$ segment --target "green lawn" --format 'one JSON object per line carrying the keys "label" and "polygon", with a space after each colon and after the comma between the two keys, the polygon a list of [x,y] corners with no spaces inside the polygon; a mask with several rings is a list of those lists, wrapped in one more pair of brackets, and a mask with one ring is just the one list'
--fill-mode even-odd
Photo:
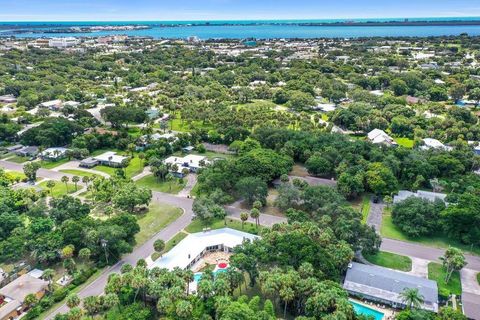
{"label": "green lawn", "polygon": [[394,140],[397,144],[406,148],[413,148],[414,144],[414,140],[407,138],[394,138]]}
{"label": "green lawn", "polygon": [[453,239],[451,239],[445,236],[431,236],[427,237],[411,238],[406,235],[393,223],[391,215],[389,212],[391,210],[386,210],[383,216],[381,230],[381,235],[386,238],[394,239],[403,241],[419,243],[428,246],[439,248],[446,249],[451,246],[456,247],[467,253],[471,253],[473,254],[480,255],[480,248],[478,247],[465,245]]}
{"label": "green lawn", "polygon": [[148,189],[161,192],[168,193],[177,194],[184,188],[186,183],[184,178],[181,183],[179,183],[179,179],[175,178],[174,180],[170,181],[159,181],[156,177],[152,175],[148,175],[136,181],[136,184],[142,187],[148,188]]}
{"label": "green lawn", "polygon": [[477,282],[479,283],[480,286],[480,273],[477,273],[476,278],[477,278]]}
{"label": "green lawn", "polygon": [[139,216],[137,221],[140,227],[140,232],[135,235],[135,238],[137,246],[142,244],[169,224],[174,221],[182,215],[183,211],[179,208],[164,204],[151,204],[147,213],[140,215]]}
{"label": "green lawn", "polygon": [[99,149],[94,151],[89,155],[92,156],[97,156],[102,154],[106,152],[115,152],[120,155],[124,155],[125,152],[121,150],[117,149]]}
{"label": "green lawn", "polygon": [[362,199],[361,214],[362,212],[362,223],[365,224],[367,223],[367,219],[369,214],[371,204],[369,195],[365,195]]}
{"label": "green lawn", "polygon": [[[58,181],[56,181],[56,183],[52,190],[51,196],[54,197],[60,197],[67,194],[67,189],[65,183]],[[76,192],[74,184],[68,183],[68,194],[74,193]],[[50,189],[46,186],[47,182],[48,181],[44,181],[39,184],[41,188],[50,192]],[[82,189],[80,188],[82,187],[78,186],[78,190]]]}
{"label": "green lawn", "polygon": [[41,167],[47,169],[52,169],[66,163],[70,161],[68,158],[66,158],[56,161],[45,161],[41,160],[40,163]]}
{"label": "green lawn", "polygon": [[188,235],[188,234],[182,231],[182,232],[177,233],[173,238],[166,242],[165,247],[165,249],[161,252],[163,253],[154,252],[151,257],[153,261],[157,260],[160,256],[160,255],[165,253],[169,251],[174,247],[182,240]]}
{"label": "green lawn", "polygon": [[445,283],[446,269],[442,265],[437,263],[432,262],[428,264],[428,278],[436,281],[439,289],[439,294],[444,295],[454,294],[459,295],[462,293],[460,275],[458,271],[453,273],[450,280],[448,284]]}
{"label": "green lawn", "polygon": [[262,226],[256,227],[254,223],[249,222],[245,222],[243,229],[242,226],[242,222],[238,220],[232,219],[227,217],[226,222],[226,226],[224,219],[213,219],[212,222],[207,225],[202,221],[198,219],[193,220],[191,224],[186,227],[185,230],[190,233],[202,232],[204,227],[205,228],[207,227],[213,230],[215,229],[219,229],[227,227],[230,228],[250,233],[254,234],[258,234],[262,228]]}
{"label": "green lawn", "polygon": [[276,106],[276,104],[269,100],[268,100],[255,99],[250,102],[245,104],[236,104],[231,106],[233,107],[246,108],[250,108],[255,107],[269,109],[274,109]]}
{"label": "green lawn", "polygon": [[28,159],[27,157],[23,157],[15,155],[5,160],[7,161],[21,164],[22,163],[26,162]]}
{"label": "green lawn", "polygon": [[82,171],[84,170],[69,169],[65,169],[63,170],[59,170],[60,172],[65,173],[82,177],[86,176],[92,178],[98,177],[99,175],[94,174],[90,172]]}
{"label": "green lawn", "polygon": [[387,252],[380,251],[374,255],[369,255],[363,254],[364,258],[368,260],[371,263],[384,267],[397,270],[404,271],[411,271],[412,267],[412,261],[409,257],[395,254]]}
{"label": "green lawn", "polygon": [[[143,171],[143,160],[137,157],[136,157],[132,159],[131,158],[129,165],[125,168],[124,169],[127,177],[130,178],[137,175]],[[95,170],[100,171],[108,174],[111,176],[115,175],[117,168],[109,167],[110,166],[98,165],[100,166],[96,166],[92,169]]]}

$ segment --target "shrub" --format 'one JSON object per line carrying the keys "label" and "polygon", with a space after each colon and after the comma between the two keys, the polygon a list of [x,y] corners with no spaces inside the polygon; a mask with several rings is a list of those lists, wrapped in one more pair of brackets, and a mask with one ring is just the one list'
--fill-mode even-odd
{"label": "shrub", "polygon": [[69,290],[65,288],[57,288],[52,294],[52,298],[54,302],[59,302],[63,300],[68,294]]}

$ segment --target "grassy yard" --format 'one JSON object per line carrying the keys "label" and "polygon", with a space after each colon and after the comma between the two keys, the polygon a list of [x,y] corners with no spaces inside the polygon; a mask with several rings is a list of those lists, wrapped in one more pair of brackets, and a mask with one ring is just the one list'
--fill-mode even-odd
{"label": "grassy yard", "polygon": [[188,234],[182,231],[182,232],[177,233],[175,236],[168,241],[167,241],[165,245],[165,249],[160,253],[156,252],[153,253],[151,257],[153,261],[157,260],[160,256],[160,255],[165,253],[169,251],[174,247],[182,240],[188,235]]}
{"label": "grassy yard", "polygon": [[[131,158],[129,165],[125,168],[124,169],[127,177],[130,178],[137,175],[143,171],[143,160],[137,157],[136,157],[132,159]],[[117,168],[115,168],[107,166],[100,165],[93,168],[93,170],[95,170],[103,172],[108,174],[111,176],[115,175]]]}
{"label": "grassy yard", "polygon": [[362,215],[362,223],[365,224],[367,223],[367,219],[369,214],[371,204],[369,195],[364,195],[362,199],[361,211]]}
{"label": "grassy yard", "polygon": [[6,161],[12,162],[20,164],[25,162],[30,158],[18,156],[17,155],[13,155],[13,156],[6,159]]}
{"label": "grassy yard", "polygon": [[178,208],[169,205],[163,204],[151,204],[147,213],[140,215],[139,216],[137,221],[140,227],[140,232],[135,235],[135,238],[137,246],[142,244],[164,228],[166,226],[176,220],[182,214],[182,210]]}
{"label": "grassy yard", "polygon": [[446,269],[442,265],[437,263],[432,262],[428,264],[428,278],[437,282],[440,294],[445,295],[452,294],[461,295],[462,292],[461,285],[460,275],[458,271],[453,273],[450,280],[448,284],[445,283]]}
{"label": "grassy yard", "polygon": [[[207,227],[213,230],[227,227],[230,228],[254,234],[258,234],[262,228],[262,226],[256,227],[254,223],[249,222],[245,222],[243,229],[242,226],[242,222],[238,220],[228,218],[225,220],[223,219],[213,219],[210,224],[206,224],[199,219],[193,220],[191,224],[186,227],[185,230],[190,233],[202,232],[204,227],[205,228]],[[225,221],[227,222],[225,226]]]}
{"label": "grassy yard", "polygon": [[414,140],[407,138],[394,138],[394,140],[397,144],[406,148],[413,148],[414,144]]}
{"label": "grassy yard", "polygon": [[68,158],[66,158],[56,161],[45,161],[41,160],[40,163],[41,167],[47,169],[52,169],[66,163],[70,161]]}
{"label": "grassy yard", "polygon": [[84,170],[69,169],[65,169],[63,170],[59,170],[60,172],[69,174],[74,175],[81,177],[88,176],[86,177],[93,178],[100,176],[90,172],[82,171]]}
{"label": "grassy yard", "polygon": [[411,271],[412,267],[412,260],[408,257],[395,254],[387,252],[380,251],[374,255],[369,255],[363,254],[364,258],[368,260],[371,263],[384,267],[397,270],[404,271]]}
{"label": "grassy yard", "polygon": [[177,194],[184,188],[186,183],[184,178],[181,183],[179,183],[179,179],[175,178],[174,180],[170,181],[159,181],[156,177],[152,175],[148,175],[136,181],[136,184],[142,187],[148,188],[148,189],[156,191],[168,193]]}
{"label": "grassy yard", "polygon": [[477,282],[479,283],[480,286],[480,273],[477,273],[476,278],[477,278]]}
{"label": "grassy yard", "polygon": [[97,156],[102,154],[106,152],[115,152],[120,155],[124,155],[125,152],[121,150],[117,149],[99,149],[94,151],[89,155],[92,156]]}
{"label": "grassy yard", "polygon": [[[56,181],[56,185],[52,188],[51,192],[51,196],[54,197],[60,197],[67,194],[67,189],[66,184],[62,182]],[[76,192],[74,184],[68,183],[68,194],[74,193]],[[47,181],[45,181],[38,184],[41,188],[50,192],[50,190],[47,186]],[[78,186],[78,190],[82,189],[80,188],[82,187]]]}
{"label": "grassy yard", "polygon": [[453,239],[443,236],[431,236],[427,237],[411,238],[406,235],[393,223],[391,215],[388,209],[383,216],[381,230],[381,235],[384,237],[403,241],[419,243],[428,246],[439,248],[446,249],[451,246],[456,247],[467,253],[471,253],[473,254],[480,255],[480,248],[478,247],[465,245]]}

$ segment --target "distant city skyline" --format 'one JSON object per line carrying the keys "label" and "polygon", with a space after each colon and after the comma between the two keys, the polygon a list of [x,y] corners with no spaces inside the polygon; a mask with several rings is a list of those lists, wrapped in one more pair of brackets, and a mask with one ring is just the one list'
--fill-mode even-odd
{"label": "distant city skyline", "polygon": [[372,18],[404,18],[427,17],[471,17],[480,16],[480,0],[407,0],[401,1],[367,0],[362,1],[348,0],[325,1],[321,0],[184,0],[175,1],[143,0],[130,1],[124,0],[74,0],[70,1],[54,0],[0,0],[0,21],[159,21],[182,20],[256,20],[289,19],[349,19]]}

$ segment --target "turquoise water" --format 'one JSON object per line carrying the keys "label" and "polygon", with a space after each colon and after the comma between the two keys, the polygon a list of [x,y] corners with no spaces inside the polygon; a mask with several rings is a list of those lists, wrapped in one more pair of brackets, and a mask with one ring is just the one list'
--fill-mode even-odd
{"label": "turquoise water", "polygon": [[[19,38],[32,37],[103,36],[107,35],[124,34],[131,36],[148,36],[156,39],[167,38],[185,38],[191,36],[196,36],[202,39],[224,38],[235,39],[256,38],[260,39],[277,38],[338,38],[381,37],[389,36],[394,37],[414,37],[456,35],[467,33],[471,35],[480,35],[480,25],[466,26],[334,26],[312,26],[298,25],[298,23],[306,23],[337,22],[345,20],[265,20],[261,21],[211,21],[206,25],[207,21],[163,21],[98,22],[0,22],[0,36],[6,36],[13,35]],[[13,33],[12,30],[19,29],[35,28],[37,30],[47,30],[51,28],[57,28],[77,26],[108,25],[136,25],[148,25],[151,29],[124,31],[107,31],[88,33],[49,33],[41,32],[37,33],[27,32]],[[413,21],[417,20],[428,21],[478,20],[480,18],[417,18],[408,20]],[[389,21],[393,19],[354,19],[358,22],[365,21]]]}
{"label": "turquoise water", "polygon": [[[194,280],[195,282],[199,282],[201,280],[202,274],[203,273],[199,272],[194,274]],[[218,274],[219,273],[225,272],[228,270],[226,269],[219,269],[213,272],[214,276]]]}
{"label": "turquoise water", "polygon": [[353,301],[350,301],[350,302],[353,306],[356,313],[359,314],[373,317],[374,320],[382,320],[384,316],[384,314],[380,312],[373,309],[367,307],[361,304],[357,303]]}

